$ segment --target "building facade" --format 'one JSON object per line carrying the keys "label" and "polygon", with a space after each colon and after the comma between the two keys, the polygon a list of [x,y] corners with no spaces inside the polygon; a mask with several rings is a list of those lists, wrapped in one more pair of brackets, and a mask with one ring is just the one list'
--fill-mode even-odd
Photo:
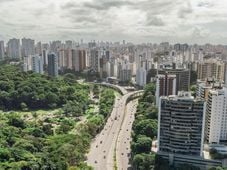
{"label": "building facade", "polygon": [[29,39],[23,38],[22,41],[22,48],[21,46],[22,53],[22,57],[26,57],[32,55],[36,54],[35,53],[35,41],[31,39]]}
{"label": "building facade", "polygon": [[176,75],[173,75],[168,74],[164,75],[157,75],[156,80],[156,95],[155,93],[156,99],[156,104],[158,107],[159,103],[159,98],[162,96],[176,95]]}
{"label": "building facade", "polygon": [[205,138],[207,143],[214,144],[224,143],[227,142],[227,88],[225,87],[217,89],[212,89],[209,91],[207,103],[206,116],[206,121]]}
{"label": "building facade", "polygon": [[160,97],[159,109],[158,132],[158,152],[161,152],[171,154],[175,154],[197,156],[202,156],[204,138],[205,118],[205,108],[206,106],[204,100],[198,99],[194,99],[189,92],[179,92],[178,95],[174,95],[166,97]]}
{"label": "building facade", "polygon": [[9,58],[17,59],[21,59],[21,55],[20,44],[20,40],[18,39],[13,38],[15,39],[11,39],[8,41],[7,48],[7,53]]}
{"label": "building facade", "polygon": [[5,52],[4,41],[0,41],[0,60],[4,60],[5,56]]}
{"label": "building facade", "polygon": [[35,73],[43,74],[44,73],[43,68],[43,60],[42,56],[37,55],[33,55],[35,56],[32,56],[32,71],[37,72]]}
{"label": "building facade", "polygon": [[224,79],[225,63],[221,61],[215,59],[211,59],[200,63],[198,63],[197,68],[198,79],[205,80],[208,78],[214,78],[218,80],[223,80],[224,82]]}
{"label": "building facade", "polygon": [[56,54],[52,53],[48,54],[48,75],[54,77],[58,76],[58,58]]}

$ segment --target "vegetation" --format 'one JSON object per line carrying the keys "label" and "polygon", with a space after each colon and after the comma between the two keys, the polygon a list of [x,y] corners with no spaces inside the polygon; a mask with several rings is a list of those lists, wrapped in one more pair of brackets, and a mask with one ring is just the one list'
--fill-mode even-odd
{"label": "vegetation", "polygon": [[[102,128],[114,102],[114,91],[104,88],[99,91],[100,101],[99,106],[100,113],[95,114],[88,111],[92,102],[89,98],[89,86],[79,84],[75,81],[74,76],[70,73],[57,79],[53,79],[48,77],[30,72],[26,73],[20,71],[20,69],[14,66],[2,66],[0,70],[1,83],[0,84],[0,106],[4,111],[13,109],[15,111],[5,112],[0,112],[0,169],[30,170],[49,169],[55,170],[80,169],[93,169],[84,163],[86,159],[85,155],[89,148],[92,139]],[[35,109],[51,109],[56,108],[55,110],[49,110],[41,111]],[[90,113],[89,118],[84,113]]]}
{"label": "vegetation", "polygon": [[135,120],[133,124],[132,143],[131,142],[132,155],[132,159],[133,167],[138,170],[142,170],[153,169],[155,162],[155,154],[151,152],[152,140],[156,138],[157,132],[157,123],[158,111],[154,104],[155,98],[154,99],[155,89],[155,85],[153,84],[149,84],[145,87],[145,91],[143,96],[139,99],[139,103],[137,107],[137,111],[135,115]]}
{"label": "vegetation", "polygon": [[1,66],[0,71],[0,107],[2,110],[23,109],[23,110],[30,109],[46,109],[60,107],[65,104],[69,101],[74,101],[81,102],[82,107],[86,105],[88,101],[88,97],[86,91],[89,87],[78,84],[72,80],[68,77],[68,81],[61,79],[50,78],[44,75],[37,74],[32,72],[23,72],[17,67],[5,65],[7,66]]}
{"label": "vegetation", "polygon": [[104,89],[106,90],[102,90],[101,92],[99,104],[100,114],[104,116],[106,118],[108,117],[112,109],[114,102],[115,97],[114,92],[113,90],[109,89]]}

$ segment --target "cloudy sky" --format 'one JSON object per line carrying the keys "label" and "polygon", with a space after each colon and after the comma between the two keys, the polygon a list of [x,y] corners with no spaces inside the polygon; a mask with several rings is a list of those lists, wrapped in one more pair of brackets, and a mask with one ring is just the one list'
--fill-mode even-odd
{"label": "cloudy sky", "polygon": [[60,39],[65,40],[69,39],[76,40],[84,39],[86,41],[94,40],[113,41],[120,41],[124,40],[136,43],[147,42],[157,42],[168,41],[173,43],[177,42],[198,43],[216,43],[227,44],[227,0],[0,0],[0,39],[6,40],[13,37],[19,38],[26,37],[33,38],[37,40],[47,41]]}

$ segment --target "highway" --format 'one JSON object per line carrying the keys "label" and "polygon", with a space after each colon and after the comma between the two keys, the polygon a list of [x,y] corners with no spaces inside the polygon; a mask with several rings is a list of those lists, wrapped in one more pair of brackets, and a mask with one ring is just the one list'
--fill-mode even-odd
{"label": "highway", "polygon": [[[89,152],[87,155],[87,161],[88,165],[92,166],[95,170],[113,170],[114,168],[114,153],[115,148],[119,147],[126,154],[130,147],[129,140],[130,142],[130,132],[131,134],[130,122],[130,120],[132,124],[133,119],[131,115],[130,114],[131,108],[133,112],[133,110],[134,106],[129,106],[129,108],[126,108],[126,101],[130,95],[134,94],[136,92],[132,92],[126,94],[122,96],[116,97],[114,107],[110,116],[108,119],[106,124],[100,134],[98,134],[91,144],[91,147]],[[121,161],[126,159],[125,157],[120,161],[121,157],[119,157],[119,149],[118,151],[116,150],[117,161],[117,165],[121,165],[119,166],[122,167],[128,166],[128,163],[125,163],[122,165]],[[128,132],[127,133],[127,138],[125,139],[129,138],[127,145],[124,144],[125,138],[123,138],[124,131]],[[117,143],[120,138],[120,144],[117,144]],[[128,110],[127,112],[125,111]]]}
{"label": "highway", "polygon": [[138,100],[133,100],[127,104],[124,121],[121,127],[122,130],[120,132],[117,141],[116,150],[116,154],[117,166],[118,170],[126,170],[131,169],[130,161],[131,155],[130,142],[132,141],[131,137],[132,125],[133,122],[135,117],[134,116],[138,102]]}

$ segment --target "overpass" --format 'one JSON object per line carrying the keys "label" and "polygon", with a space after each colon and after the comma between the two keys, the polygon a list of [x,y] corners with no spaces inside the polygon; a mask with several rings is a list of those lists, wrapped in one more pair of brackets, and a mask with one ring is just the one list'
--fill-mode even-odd
{"label": "overpass", "polygon": [[128,91],[123,87],[116,85],[108,83],[93,83],[93,82],[90,84],[94,84],[107,87],[111,88],[117,91],[122,95],[124,95],[128,93]]}

